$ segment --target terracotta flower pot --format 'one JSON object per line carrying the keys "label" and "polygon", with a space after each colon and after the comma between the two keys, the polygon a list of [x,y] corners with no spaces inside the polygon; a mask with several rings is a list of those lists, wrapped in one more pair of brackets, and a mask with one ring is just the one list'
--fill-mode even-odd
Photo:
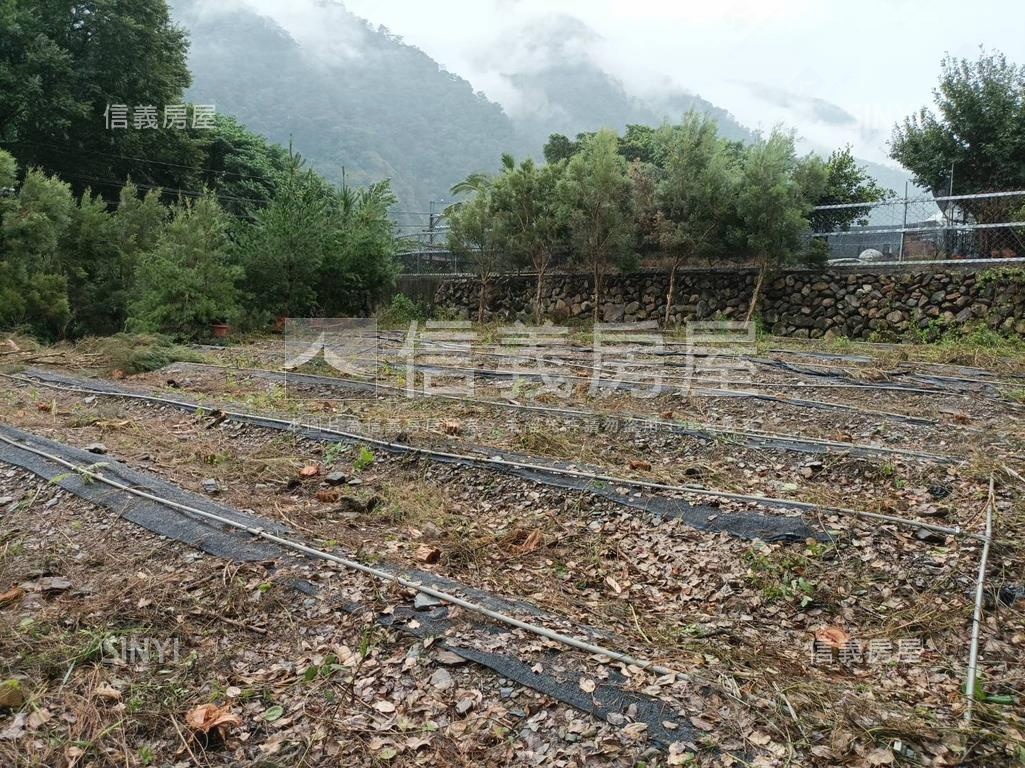
{"label": "terracotta flower pot", "polygon": [[227,337],[232,327],[226,323],[214,323],[212,326],[212,333],[215,338],[223,338]]}

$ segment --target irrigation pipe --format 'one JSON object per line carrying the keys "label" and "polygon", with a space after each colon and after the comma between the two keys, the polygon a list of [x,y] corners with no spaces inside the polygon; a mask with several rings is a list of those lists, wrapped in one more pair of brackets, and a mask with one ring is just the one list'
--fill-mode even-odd
{"label": "irrigation pipe", "polygon": [[330,562],[362,573],[384,582],[393,583],[508,625],[589,654],[600,655],[622,663],[649,670],[660,675],[671,675],[676,680],[689,680],[687,676],[669,668],[617,651],[574,638],[491,609],[460,597],[346,558],[338,556],[223,516],[180,503],[134,488],[57,456],[0,435],[0,440],[14,447],[61,465],[79,474],[138,497],[239,530],[287,549]]}
{"label": "irrigation pipe", "polygon": [[[941,388],[910,387],[901,385],[858,382],[843,383],[767,382],[760,386],[770,389],[824,389],[835,390],[848,389],[901,392],[907,394],[921,394],[954,397],[966,395],[961,392],[955,392]],[[476,350],[474,354],[485,357],[561,365],[572,368],[582,368],[600,376],[608,372],[606,368],[615,366],[631,368],[631,372],[636,373],[642,363],[655,361],[625,360],[607,360],[598,365],[563,357],[530,356]],[[749,380],[727,379],[696,375],[679,377],[660,370],[658,377],[678,386],[682,383],[689,388],[689,382],[744,386],[752,384]],[[466,352],[466,348],[429,340],[419,340],[421,345],[456,352]],[[777,367],[772,361],[743,355],[735,355],[737,359],[764,366]],[[624,384],[643,385],[647,382],[620,376],[617,380]],[[531,376],[538,372],[530,370],[516,370],[503,373]],[[591,379],[560,374],[551,375],[583,381],[590,381]],[[476,370],[482,373],[497,373],[486,369],[460,369],[452,369],[462,371]],[[351,361],[370,362],[371,358],[348,357]],[[697,390],[707,395],[715,390]],[[883,415],[900,415],[878,412],[866,411]],[[667,392],[672,395],[681,392]],[[377,362],[378,358],[374,357],[372,361]]]}
{"label": "irrigation pipe", "polygon": [[[483,352],[478,350],[473,353],[485,357],[561,365],[572,368],[581,368],[602,375],[607,369],[616,367],[629,368],[631,373],[638,373],[643,365],[655,366],[657,361],[637,360],[603,360],[599,365],[564,357],[532,356],[493,352]],[[768,388],[795,389],[851,389],[904,392],[909,394],[960,395],[943,389],[856,382],[843,383],[765,382],[761,386]],[[726,385],[750,385],[751,381],[694,375],[680,377],[660,370],[658,375],[672,383],[686,382],[690,381]],[[758,365],[776,367],[774,362],[746,356],[736,358]],[[456,352],[466,352],[465,348],[428,341],[433,347]],[[636,379],[622,378],[625,383],[646,384]],[[522,373],[534,373],[528,370]]]}
{"label": "irrigation pipe", "polygon": [[986,573],[992,533],[992,517],[995,504],[994,480],[992,474],[990,480],[986,516],[986,530],[980,562],[975,595],[975,602],[965,692],[967,701],[964,717],[966,725],[971,722],[973,714],[977,673],[979,641],[982,619],[984,596],[984,584]]}
{"label": "irrigation pipe", "polygon": [[[482,405],[524,411],[570,416],[580,419],[608,419],[655,427],[706,433],[711,438],[718,436],[791,442],[846,451],[873,452],[941,463],[955,463],[961,460],[955,457],[900,448],[866,445],[801,436],[797,437],[766,432],[746,430],[725,430],[705,424],[691,425],[629,415],[607,414],[592,410],[549,406],[528,405],[497,400],[472,398],[444,393],[433,393],[354,378],[338,376],[316,376],[327,384],[333,380],[340,382],[372,386],[376,389],[428,399],[435,398],[473,405]],[[284,377],[288,374],[268,369],[252,368],[241,368],[203,363],[178,363],[177,366],[208,367],[226,371],[247,371]],[[312,374],[298,374],[305,377]]]}
{"label": "irrigation pipe", "polygon": [[[659,383],[657,391],[651,391],[651,396],[672,395],[689,397],[693,395],[742,399],[753,399],[821,410],[853,412],[864,415],[890,418],[907,423],[927,425],[937,424],[936,420],[894,412],[862,408],[845,404],[801,398],[793,398],[756,391],[700,388],[675,389],[662,387]],[[455,375],[478,374],[488,377],[497,376],[508,378],[520,377],[543,381],[547,378],[557,378],[564,381],[574,381],[580,383],[594,383],[592,378],[562,374],[552,375],[529,371],[514,372],[491,369],[438,366],[415,364],[412,366],[415,370],[448,373]],[[645,389],[645,383],[621,378],[617,383],[633,389]]]}
{"label": "irrigation pipe", "polygon": [[[760,385],[765,388],[790,389],[848,389],[901,392],[908,394],[923,394],[945,396],[961,396],[965,394],[939,388],[910,387],[892,384],[880,384],[855,382],[849,383],[765,382]],[[631,373],[638,373],[643,363],[651,363],[655,361],[623,360],[605,360],[599,365],[590,364],[584,361],[576,362],[571,359],[554,357],[537,357],[504,353],[475,351],[477,355],[485,357],[546,363],[587,370],[600,376],[610,367],[629,368]],[[658,376],[672,384],[692,382],[742,386],[751,384],[749,380],[727,379],[696,375],[679,377],[660,370]],[[465,348],[428,341],[434,347],[455,352],[467,352]],[[772,362],[749,357],[738,357],[754,364],[773,367]],[[619,381],[628,384],[643,385],[647,382],[620,376]],[[529,375],[537,371],[524,370],[508,372]],[[366,363],[370,358],[350,358]]]}
{"label": "irrigation pipe", "polygon": [[[658,357],[674,357],[689,356],[740,360],[763,366],[775,367],[776,360],[728,350],[718,350],[708,351],[704,348],[699,349],[686,342],[666,342],[663,347],[689,347],[686,351],[679,352],[670,350],[648,351],[641,347],[635,347],[629,352]],[[827,375],[838,375],[828,372],[839,368],[843,371],[842,361],[863,365],[868,365],[876,362],[873,358],[860,355],[849,355],[780,348],[768,349],[768,354],[807,357],[840,361],[836,364],[826,363],[816,366]],[[898,363],[904,370],[893,371],[898,375],[920,376],[929,374],[916,370],[914,366],[964,370],[963,366],[919,360],[909,360]],[[994,386],[1013,386],[1013,383],[1000,378],[976,378],[963,376],[944,377],[957,381]],[[465,349],[451,346],[435,340],[420,339],[419,344],[465,351]],[[569,344],[569,349],[593,353],[593,348]],[[606,363],[610,365],[618,363],[631,364],[639,361],[619,361],[611,360]],[[385,341],[400,343],[402,338],[382,337]],[[484,345],[481,349],[502,349],[496,345]],[[1025,376],[1011,373],[1006,375],[1019,380]],[[573,358],[565,357],[557,358],[572,364]],[[930,389],[929,392],[950,392],[945,390]],[[891,348],[900,345],[876,345]],[[721,370],[739,370],[738,366]],[[224,347],[210,347],[221,352]],[[874,386],[868,383],[862,383],[864,387]]]}
{"label": "irrigation pipe", "polygon": [[[730,492],[693,486],[675,485],[609,475],[550,465],[541,465],[504,458],[500,456],[475,456],[444,451],[377,439],[368,436],[291,420],[228,410],[223,408],[210,406],[228,418],[236,420],[254,419],[280,425],[290,430],[307,429],[338,436],[355,442],[374,446],[395,452],[439,458],[464,463],[502,468],[515,468],[546,474],[554,474],[623,486],[671,492],[691,496],[721,498],[779,507],[806,510],[842,516],[850,516],[950,535],[983,540],[981,535],[964,531],[960,526],[948,527],[897,516],[781,498]],[[134,393],[94,391],[39,382],[46,386],[71,391],[171,405],[192,412],[207,408],[198,404]],[[33,383],[22,378],[5,374],[0,375],[27,383]]]}

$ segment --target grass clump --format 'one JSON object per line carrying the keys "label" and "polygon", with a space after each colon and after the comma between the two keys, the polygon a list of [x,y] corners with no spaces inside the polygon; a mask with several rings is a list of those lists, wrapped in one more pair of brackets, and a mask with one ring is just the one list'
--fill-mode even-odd
{"label": "grass clump", "polygon": [[414,321],[424,321],[430,317],[430,310],[424,303],[412,300],[403,294],[397,294],[392,299],[388,306],[382,309],[378,314],[378,323],[384,327],[398,327],[405,326]]}
{"label": "grass clump", "polygon": [[154,334],[135,334],[121,333],[108,337],[97,337],[86,339],[76,345],[76,352],[91,356],[97,359],[97,364],[111,372],[119,370],[127,374],[143,373],[155,370],[175,362],[202,362],[203,358],[198,352],[176,343],[170,337]]}

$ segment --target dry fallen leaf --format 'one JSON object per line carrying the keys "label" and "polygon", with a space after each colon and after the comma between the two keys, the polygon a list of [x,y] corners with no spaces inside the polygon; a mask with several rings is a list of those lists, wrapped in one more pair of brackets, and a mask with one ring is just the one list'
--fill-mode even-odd
{"label": "dry fallen leaf", "polygon": [[303,477],[314,477],[320,474],[321,469],[319,464],[311,464],[303,467],[298,474]]}
{"label": "dry fallen leaf", "polygon": [[442,664],[450,666],[464,664],[467,660],[463,657],[451,651],[444,649],[439,649],[435,654],[435,660]]}
{"label": "dry fallen leaf", "polygon": [[448,435],[458,435],[463,431],[460,422],[453,420],[443,420],[441,424],[443,432]]}
{"label": "dry fallen leaf", "polygon": [[9,740],[13,741],[21,738],[24,733],[27,716],[24,712],[16,714],[10,723],[0,731],[0,741]]}
{"label": "dry fallen leaf", "polygon": [[866,757],[867,764],[871,766],[877,766],[890,765],[895,763],[895,755],[890,749],[878,748],[869,753]]}
{"label": "dry fallen leaf", "polygon": [[379,712],[387,714],[394,712],[396,708],[394,704],[387,700],[383,700],[376,702],[372,707]]}
{"label": "dry fallen leaf", "polygon": [[442,552],[436,547],[425,545],[420,545],[417,549],[415,555],[416,559],[424,563],[433,564],[438,562]]}
{"label": "dry fallen leaf", "polygon": [[186,723],[191,730],[200,734],[208,735],[214,732],[223,739],[232,728],[241,724],[241,719],[226,708],[213,704],[204,704],[191,709],[186,716]]}
{"label": "dry fallen leaf", "polygon": [[691,724],[696,728],[703,731],[713,731],[715,726],[710,721],[695,716],[690,718]]}
{"label": "dry fallen leaf", "polygon": [[324,503],[337,503],[341,498],[341,493],[335,489],[327,488],[329,489],[321,489],[316,492],[315,497],[317,501]]}
{"label": "dry fallen leaf", "polygon": [[20,599],[24,594],[24,590],[19,587],[12,587],[12,588],[0,594],[0,607]]}
{"label": "dry fallen leaf", "polygon": [[592,693],[596,688],[596,684],[594,680],[586,677],[582,677],[579,682],[579,688],[586,693]]}
{"label": "dry fallen leaf", "polygon": [[648,727],[645,723],[634,722],[627,725],[623,728],[623,733],[630,738],[634,740],[638,740],[642,738]]}
{"label": "dry fallen leaf", "polygon": [[652,467],[651,463],[645,460],[639,459],[629,459],[629,465],[631,470],[650,471]]}
{"label": "dry fallen leaf", "polygon": [[122,380],[126,378],[126,374],[123,370],[119,369],[115,369],[111,375],[113,379],[118,380]]}
{"label": "dry fallen leaf", "polygon": [[424,746],[429,746],[432,740],[428,737],[410,737],[406,739],[405,747],[411,751],[415,751]]}
{"label": "dry fallen leaf", "polygon": [[838,627],[832,626],[821,628],[815,632],[815,640],[834,649],[842,649],[847,647],[851,639],[850,635]]}
{"label": "dry fallen leaf", "polygon": [[30,713],[27,719],[26,724],[30,730],[37,730],[52,718],[52,714],[47,708],[39,708]]}
{"label": "dry fallen leaf", "polygon": [[767,734],[761,731],[755,731],[750,734],[748,738],[751,743],[757,746],[765,746],[771,742],[771,737]]}
{"label": "dry fallen leaf", "polygon": [[102,683],[94,691],[98,697],[109,700],[119,700],[123,697],[120,691],[106,683]]}
{"label": "dry fallen leaf", "polygon": [[527,554],[536,550],[542,545],[544,540],[543,535],[540,530],[534,529],[524,538],[522,542],[513,546],[512,549],[518,554]]}
{"label": "dry fallen leaf", "polygon": [[33,589],[44,593],[61,592],[68,590],[72,587],[72,583],[65,578],[58,576],[50,576],[37,579],[32,585]]}

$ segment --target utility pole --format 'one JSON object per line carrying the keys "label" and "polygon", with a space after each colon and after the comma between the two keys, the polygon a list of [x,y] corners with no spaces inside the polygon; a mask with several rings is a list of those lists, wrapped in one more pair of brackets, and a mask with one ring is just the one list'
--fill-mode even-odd
{"label": "utility pole", "polygon": [[[432,252],[435,244],[435,237],[436,227],[438,223],[444,216],[446,206],[442,205],[446,200],[442,199],[438,201],[431,200],[429,204],[428,241],[428,250]],[[439,203],[439,210],[435,213],[435,202]],[[454,255],[450,258],[454,259]]]}
{"label": "utility pole", "polygon": [[428,240],[428,247],[433,248],[434,242],[435,221],[436,221],[434,210],[435,205],[435,201],[431,200],[429,204]]}

